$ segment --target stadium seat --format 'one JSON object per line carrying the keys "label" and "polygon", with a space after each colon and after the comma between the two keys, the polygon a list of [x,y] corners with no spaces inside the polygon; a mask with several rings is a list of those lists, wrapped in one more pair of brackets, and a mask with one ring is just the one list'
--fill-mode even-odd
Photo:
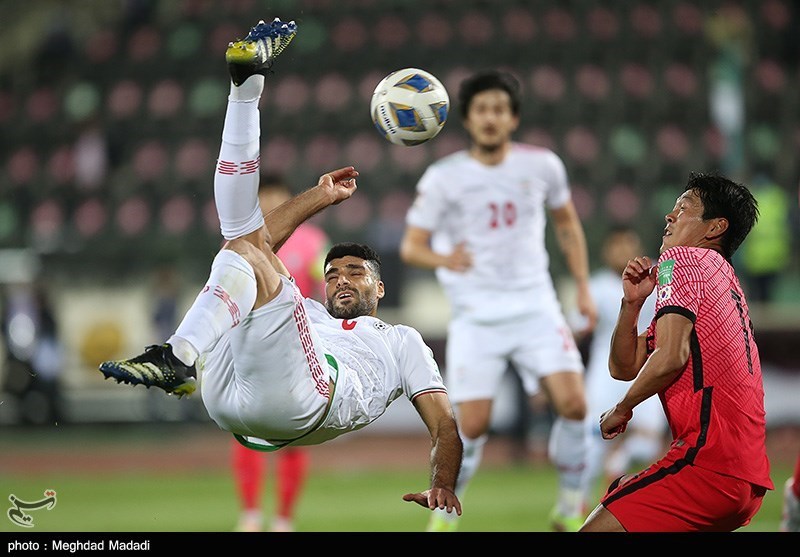
{"label": "stadium seat", "polygon": [[36,240],[36,244],[42,248],[47,246],[48,250],[53,249],[53,243],[58,243],[63,240],[64,229],[66,217],[64,207],[60,202],[53,198],[49,198],[42,201],[32,209],[30,216],[30,228]]}
{"label": "stadium seat", "polygon": [[391,13],[379,16],[376,21],[371,22],[370,26],[375,44],[381,49],[392,51],[397,51],[406,47],[411,37],[411,31],[406,20],[397,15]]}
{"label": "stadium seat", "polygon": [[59,99],[55,92],[51,87],[43,86],[31,92],[28,97],[25,106],[28,119],[35,124],[47,124],[55,117],[59,109]]}
{"label": "stadium seat", "polygon": [[421,16],[413,28],[414,38],[419,44],[423,48],[435,51],[441,50],[449,46],[454,39],[455,33],[448,17],[439,11],[427,10]]}
{"label": "stadium seat", "polygon": [[636,167],[642,165],[648,153],[648,147],[647,142],[640,129],[626,124],[622,124],[611,130],[609,144],[611,154],[615,160],[617,165],[624,167]]}
{"label": "stadium seat", "polygon": [[334,24],[330,36],[330,40],[335,49],[344,54],[353,55],[365,48],[371,39],[369,29],[361,19],[353,16],[343,18]]}
{"label": "stadium seat", "polygon": [[144,235],[147,232],[152,220],[152,212],[147,200],[143,196],[137,195],[126,199],[117,207],[114,220],[116,228],[123,236],[130,237],[136,237]]}
{"label": "stadium seat", "polygon": [[86,81],[79,81],[68,88],[64,94],[63,107],[63,112],[66,117],[73,122],[81,122],[91,117],[95,117],[99,114],[101,99],[101,94],[96,84]]}
{"label": "stadium seat", "polygon": [[55,187],[62,187],[70,183],[75,177],[75,166],[71,146],[61,145],[53,150],[47,162],[47,174]]}
{"label": "stadium seat", "polygon": [[297,163],[298,157],[298,149],[296,144],[291,138],[284,135],[277,135],[273,133],[262,134],[261,165],[262,171],[266,171],[278,173],[282,175],[286,175],[290,174],[292,167]]}
{"label": "stadium seat", "polygon": [[39,157],[36,149],[29,145],[22,145],[12,152],[7,161],[5,168],[7,176],[13,185],[18,186],[31,184],[39,175],[40,163]]}
{"label": "stadium seat", "polygon": [[214,121],[224,114],[229,90],[229,84],[223,79],[209,77],[198,79],[192,86],[189,92],[188,106],[189,112],[188,116],[192,119],[199,119],[202,125],[206,125],[208,121]]}
{"label": "stadium seat", "polygon": [[176,117],[183,106],[185,94],[182,86],[177,80],[170,78],[166,78],[155,83],[149,92],[147,102],[148,118],[158,120],[169,120]]}
{"label": "stadium seat", "polygon": [[190,137],[182,144],[178,146],[174,158],[175,171],[178,177],[185,180],[202,182],[203,190],[206,191],[214,171],[214,164],[216,160],[218,146],[213,149],[204,138],[194,138]]}
{"label": "stadium seat", "polygon": [[[382,170],[387,150],[388,144],[382,139],[378,133],[371,130],[366,130],[356,134],[347,141],[344,150],[344,161],[358,161],[358,171],[366,173],[373,172]],[[414,148],[400,151],[414,152]]]}
{"label": "stadium seat", "polygon": [[87,62],[98,69],[105,68],[116,60],[119,53],[119,44],[118,37],[112,29],[105,28],[97,31],[88,38],[84,44],[83,54]]}
{"label": "stadium seat", "polygon": [[160,229],[171,235],[179,236],[184,234],[195,224],[196,214],[194,206],[190,198],[184,194],[179,194],[165,200],[161,205],[158,216]]}
{"label": "stadium seat", "polygon": [[595,6],[590,9],[586,15],[586,29],[591,40],[597,44],[602,45],[609,45],[618,39],[620,31],[620,23],[617,14],[609,8],[604,6]]}
{"label": "stadium seat", "polygon": [[161,142],[157,140],[148,140],[136,148],[132,161],[133,165],[133,169],[139,179],[143,181],[152,181],[157,180],[164,176],[168,166],[169,157],[165,148]]}
{"label": "stadium seat", "polygon": [[134,80],[128,79],[124,79],[113,84],[110,88],[106,98],[106,111],[112,118],[119,119],[135,118],[139,114],[144,94],[141,85]]}
{"label": "stadium seat", "polygon": [[107,208],[101,199],[97,197],[90,197],[78,203],[73,213],[71,221],[73,227],[83,239],[90,239],[98,235],[106,227],[109,217]]}
{"label": "stadium seat", "polygon": [[567,130],[564,139],[565,155],[571,161],[580,165],[589,165],[595,162],[600,154],[601,146],[595,134],[588,128],[582,125],[578,125]]}
{"label": "stadium seat", "polygon": [[[354,96],[353,88],[349,80],[340,72],[330,72],[319,77],[314,87],[314,99],[317,107],[323,112],[332,113],[341,112],[346,116],[340,120],[344,124],[350,122],[355,124],[357,122],[348,112],[343,110],[351,103]],[[367,115],[369,111],[365,111]]]}
{"label": "stadium seat", "polygon": [[485,11],[468,10],[461,18],[458,22],[458,33],[460,41],[466,48],[480,48],[487,47],[495,38],[494,22]]}
{"label": "stadium seat", "polygon": [[[147,25],[135,30],[128,39],[127,48],[127,58],[133,65],[141,68],[146,67],[150,70],[146,65],[155,59],[157,54],[162,53],[162,38],[159,30],[152,26]],[[138,75],[146,76],[150,71],[145,72],[139,72]]]}

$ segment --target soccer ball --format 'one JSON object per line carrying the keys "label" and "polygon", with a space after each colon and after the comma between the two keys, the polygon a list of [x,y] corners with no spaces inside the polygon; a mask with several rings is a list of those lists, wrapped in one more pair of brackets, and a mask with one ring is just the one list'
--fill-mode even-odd
{"label": "soccer ball", "polygon": [[440,81],[429,72],[415,68],[406,68],[389,73],[374,90],[370,105],[371,117],[376,128],[381,135],[393,144],[408,146],[418,145],[435,137],[442,130],[447,118],[450,104],[447,91]]}

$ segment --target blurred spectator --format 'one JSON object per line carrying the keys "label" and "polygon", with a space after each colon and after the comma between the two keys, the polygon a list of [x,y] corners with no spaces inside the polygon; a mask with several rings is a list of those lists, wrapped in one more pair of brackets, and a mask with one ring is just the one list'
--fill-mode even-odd
{"label": "blurred spectator", "polygon": [[788,269],[791,259],[792,246],[790,214],[790,202],[788,194],[784,189],[773,181],[762,178],[753,182],[753,194],[758,202],[760,218],[742,247],[742,257],[745,274],[749,287],[748,297],[753,302],[767,303],[774,301],[774,292],[776,283],[784,271]]}
{"label": "blurred spectator", "polygon": [[21,420],[25,423],[38,424],[57,424],[63,422],[64,415],[60,381],[64,365],[63,349],[59,336],[56,315],[44,286],[40,284],[16,284],[6,290],[1,323],[9,372],[7,380],[9,390],[19,395]]}
{"label": "blurred spectator", "polygon": [[177,272],[174,267],[166,265],[157,270],[156,276],[154,306],[153,308],[152,319],[155,329],[156,338],[167,338],[172,334],[178,323],[178,285]]}
{"label": "blurred spectator", "polygon": [[753,45],[752,25],[745,11],[740,7],[732,3],[724,5],[710,17],[706,25],[706,35],[710,43],[716,48],[717,54],[711,65],[710,78],[710,105],[713,121],[725,139],[725,150],[721,163],[724,173],[736,175],[741,173],[744,160],[744,134],[745,112],[744,87],[746,68],[751,61]]}
{"label": "blurred spectator", "polygon": [[97,119],[92,118],[83,123],[80,133],[74,146],[75,179],[80,189],[87,190],[95,190],[106,181],[109,164],[109,152],[106,137]]}

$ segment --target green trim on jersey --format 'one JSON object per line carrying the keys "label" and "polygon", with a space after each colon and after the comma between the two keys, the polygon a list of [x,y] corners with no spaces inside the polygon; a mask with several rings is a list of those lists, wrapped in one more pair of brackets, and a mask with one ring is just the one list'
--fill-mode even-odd
{"label": "green trim on jersey", "polygon": [[[248,449],[264,452],[273,452],[297,441],[317,430],[328,417],[330,408],[317,423],[305,434],[297,438],[276,444],[270,442],[256,437],[244,436],[234,433],[232,434],[237,441]],[[339,370],[338,363],[334,357],[329,354],[325,354],[331,372],[329,378],[332,382],[331,392],[329,394],[329,400],[332,400],[335,392],[335,387]]]}

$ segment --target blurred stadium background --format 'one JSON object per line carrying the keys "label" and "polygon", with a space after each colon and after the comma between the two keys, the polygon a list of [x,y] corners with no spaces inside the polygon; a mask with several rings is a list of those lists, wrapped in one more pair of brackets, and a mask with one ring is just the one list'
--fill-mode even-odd
{"label": "blurred stadium background", "polygon": [[[388,144],[374,131],[367,109],[373,88],[388,71],[415,65],[439,76],[455,101],[459,80],[479,68],[503,67],[518,76],[525,94],[518,140],[549,146],[563,156],[587,232],[592,266],[600,265],[598,249],[605,231],[618,222],[633,224],[656,254],[663,220],[691,170],[720,170],[752,185],[762,205],[762,220],[734,260],[748,290],[765,369],[769,426],[784,447],[798,448],[800,364],[793,350],[800,338],[800,210],[800,94],[800,6],[792,0],[693,1],[483,0],[81,0],[74,2],[1,0],[0,14],[0,309],[23,318],[7,323],[0,353],[0,427],[45,440],[66,425],[143,424],[203,424],[213,430],[199,399],[178,402],[158,393],[105,383],[95,367],[104,359],[136,354],[147,344],[162,341],[201,287],[221,238],[213,204],[212,179],[228,88],[223,49],[261,18],[296,19],[300,30],[293,44],[279,60],[262,99],[262,168],[282,172],[297,192],[315,183],[321,172],[353,163],[361,173],[358,195],[316,218],[334,240],[368,241],[382,252],[388,293],[381,317],[418,327],[441,359],[449,310],[431,274],[402,266],[396,249],[418,177],[429,162],[467,145],[455,106],[443,132],[428,144],[406,149]],[[546,413],[532,418],[519,409],[514,382],[510,378],[495,420],[496,431],[535,445],[546,435]],[[30,308],[46,299],[58,332],[49,361],[58,361],[50,376],[33,379],[30,365],[43,318]],[[370,430],[381,435],[418,432],[412,411],[400,401]],[[550,265],[567,308],[572,296],[563,261],[555,254]],[[0,471],[15,458],[13,450],[0,456]],[[49,405],[54,392],[62,404],[55,412]]]}

